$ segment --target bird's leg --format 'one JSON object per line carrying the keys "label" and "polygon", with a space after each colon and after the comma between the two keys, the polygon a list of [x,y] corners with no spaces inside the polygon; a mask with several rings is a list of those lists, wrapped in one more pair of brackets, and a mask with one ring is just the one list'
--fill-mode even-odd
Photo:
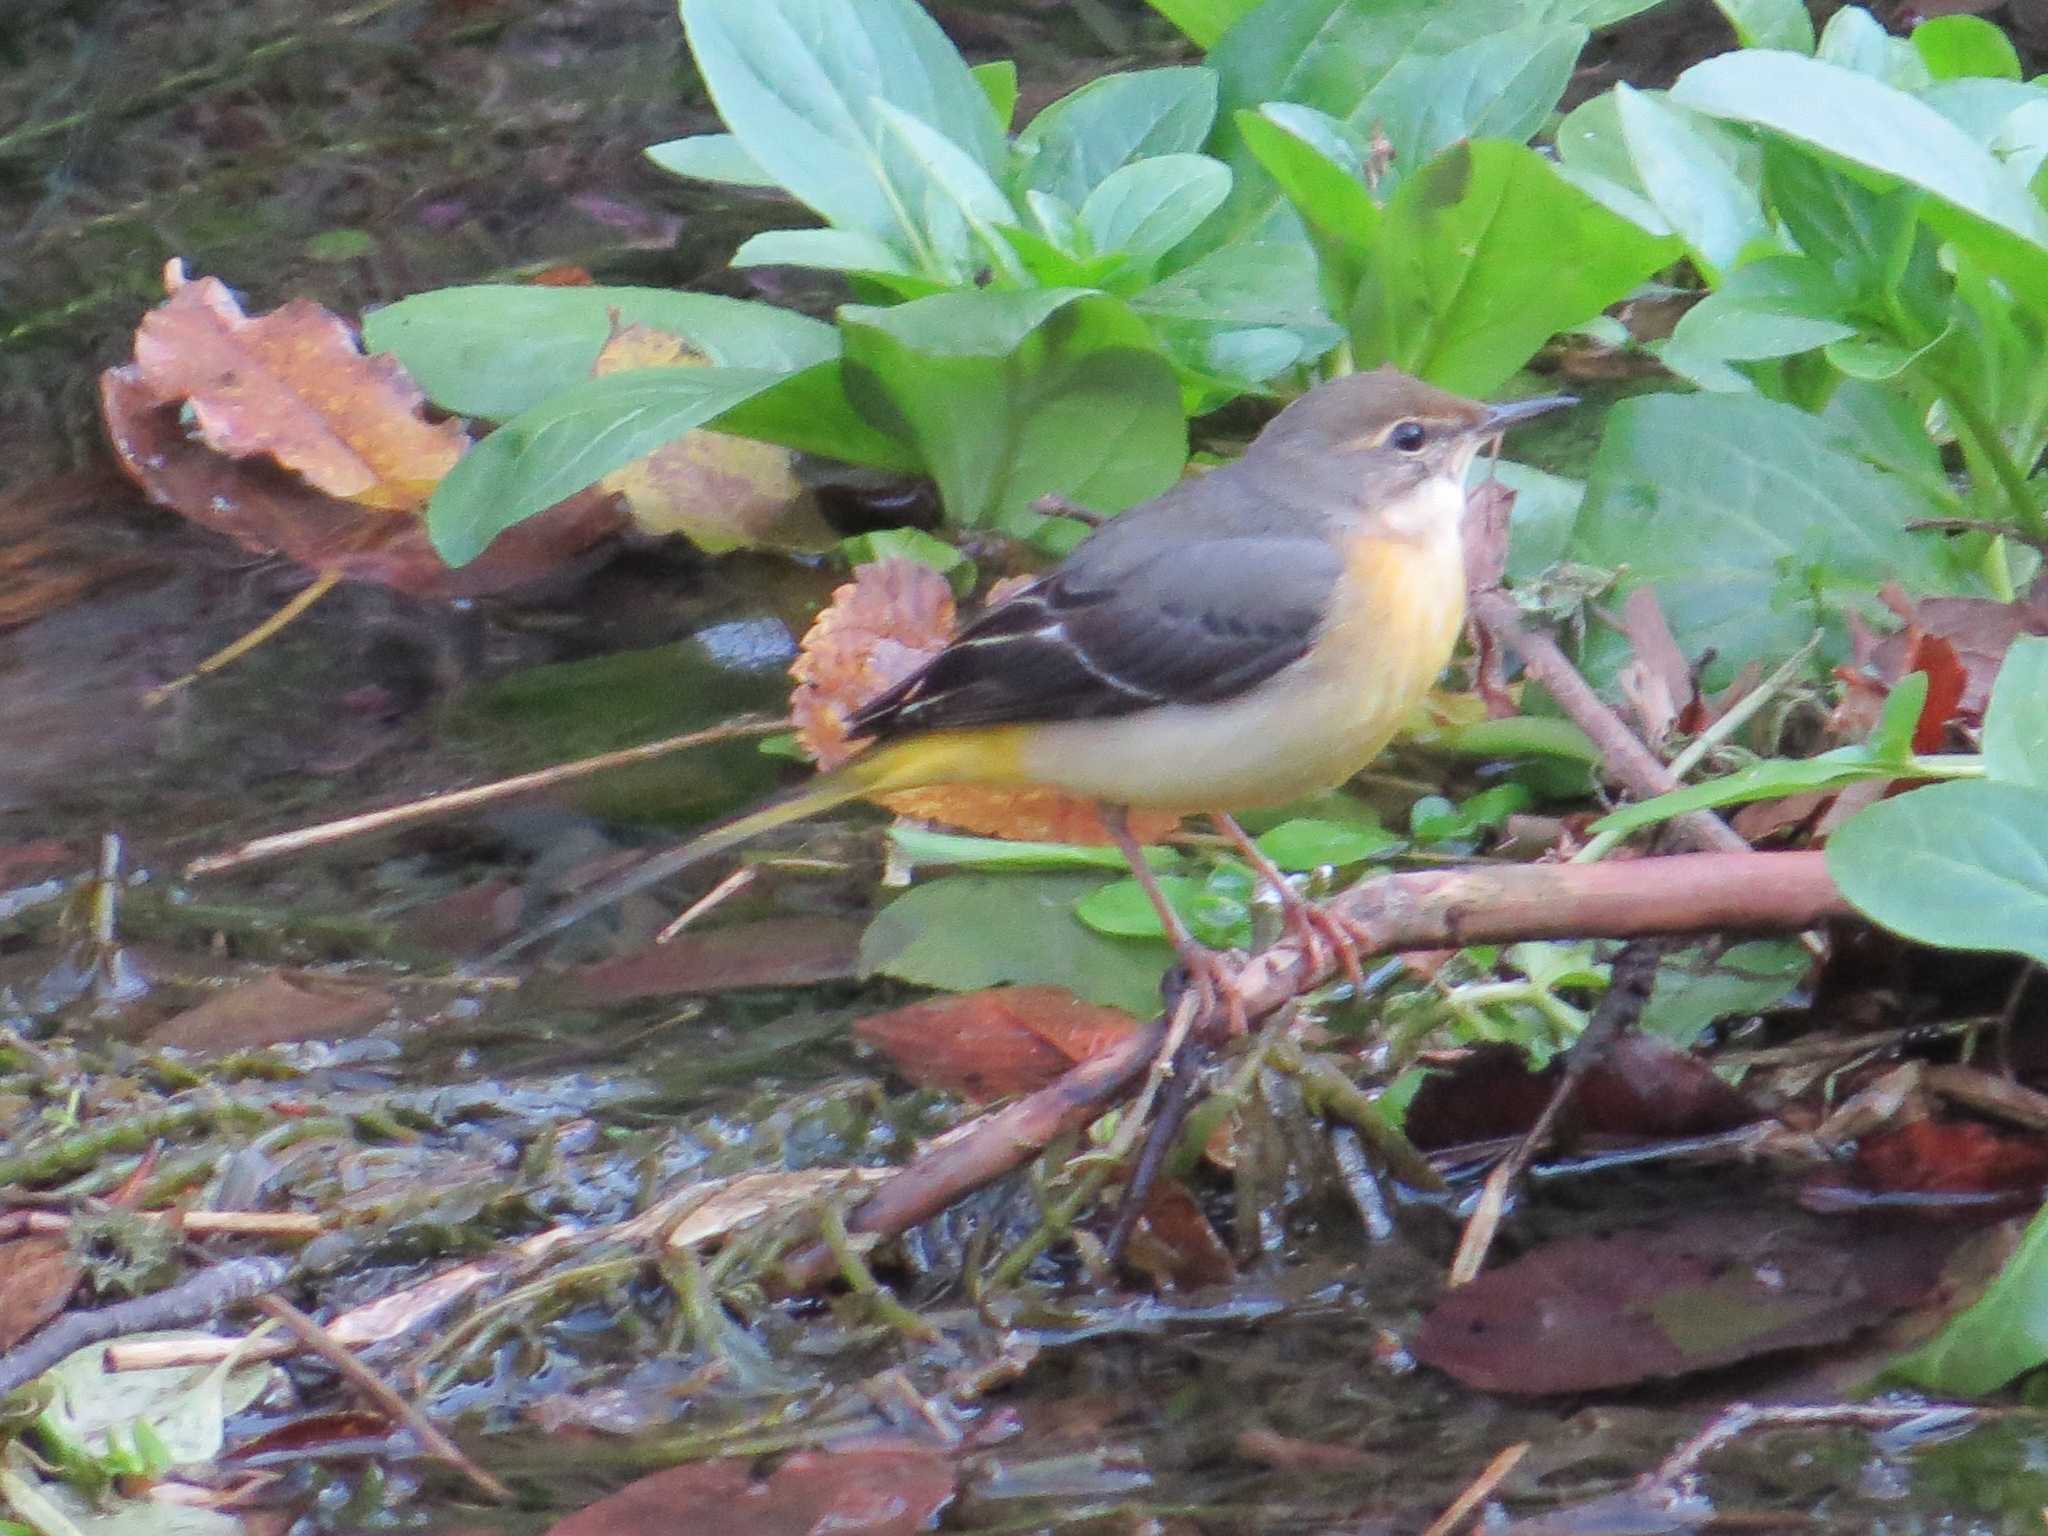
{"label": "bird's leg", "polygon": [[1212,810],[1210,820],[1278,898],[1289,934],[1321,964],[1325,946],[1333,953],[1358,998],[1365,998],[1366,988],[1357,933],[1322,906],[1299,895],[1283,872],[1265,855],[1232,815]]}
{"label": "bird's leg", "polygon": [[1204,1013],[1212,1018],[1219,1009],[1227,1020],[1231,1035],[1247,1033],[1249,1026],[1243,997],[1223,957],[1194,939],[1166,897],[1145,858],[1143,850],[1130,828],[1126,807],[1104,803],[1100,808],[1102,820],[1153,906],[1191,984],[1199,989],[1204,999]]}

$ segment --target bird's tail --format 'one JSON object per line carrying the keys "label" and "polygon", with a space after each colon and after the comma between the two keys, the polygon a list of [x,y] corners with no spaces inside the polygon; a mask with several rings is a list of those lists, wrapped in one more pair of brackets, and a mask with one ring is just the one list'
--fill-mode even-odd
{"label": "bird's tail", "polygon": [[674,848],[651,857],[629,871],[572,902],[518,934],[477,963],[483,970],[497,967],[546,938],[627,897],[694,864],[727,851],[769,830],[825,811],[868,794],[915,787],[953,779],[1000,777],[1002,732],[937,733],[869,750],[837,769],[769,798]]}

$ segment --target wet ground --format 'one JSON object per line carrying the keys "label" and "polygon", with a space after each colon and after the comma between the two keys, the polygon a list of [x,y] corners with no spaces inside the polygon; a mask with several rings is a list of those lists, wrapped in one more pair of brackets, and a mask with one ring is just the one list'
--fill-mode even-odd
{"label": "wet ground", "polygon": [[[639,146],[711,125],[662,0],[114,3],[23,6],[0,22],[0,850],[0,1013],[21,1044],[0,1044],[0,1111],[19,1146],[75,1127],[69,1160],[0,1174],[73,1197],[142,1184],[231,1207],[287,1192],[340,1222],[300,1254],[300,1300],[338,1311],[557,1225],[615,1222],[687,1176],[894,1162],[964,1113],[943,1095],[907,1091],[847,1036],[851,1019],[915,995],[851,976],[881,857],[872,817],[805,834],[719,917],[740,937],[705,949],[693,988],[631,999],[591,978],[512,992],[454,969],[521,910],[628,846],[757,794],[780,770],[749,741],[521,806],[200,884],[174,878],[184,860],[255,835],[778,706],[795,639],[837,578],[784,561],[639,548],[507,600],[457,607],[346,587],[250,660],[149,710],[138,700],[275,608],[303,579],[146,506],[105,467],[92,392],[176,257],[243,290],[253,311],[304,294],[346,313],[441,284],[578,264],[599,279],[751,292],[722,261],[773,209],[691,190],[642,164]],[[482,1507],[460,1477],[382,1439],[349,1451],[341,1427],[273,1450],[297,1529],[537,1530],[647,1471],[680,1460],[906,1434],[957,1452],[961,1491],[944,1526],[973,1531],[1418,1531],[1505,1445],[1535,1446],[1500,1491],[1526,1517],[1621,1488],[1737,1396],[1842,1394],[1855,1372],[1729,1374],[1602,1397],[1515,1404],[1416,1367],[1403,1350],[1456,1239],[1449,1212],[1417,1203],[1391,1240],[1369,1241],[1339,1179],[1311,1152],[1270,1184],[1285,1219],[1262,1232],[1213,1181],[1214,1215],[1238,1248],[1236,1278],[1153,1295],[1098,1286],[1071,1257],[1041,1257],[1000,1293],[968,1294],[961,1276],[1030,1237],[1040,1218],[1029,1178],[1007,1180],[921,1232],[887,1276],[941,1335],[920,1340],[864,1297],[778,1302],[738,1264],[600,1248],[442,1336],[369,1353],[518,1495],[514,1513]],[[1859,1431],[1782,1431],[1747,1439],[1711,1463],[1721,1530],[2037,1531],[2048,1433],[2029,1416],[1938,1441],[1887,1443]],[[1028,107],[1101,70],[1181,55],[1167,27],[1128,3],[937,7],[974,56],[1018,58]],[[1749,1172],[1704,1174],[1586,1179],[1548,1202],[1513,1239],[1755,1198]],[[1683,64],[1706,24],[1660,12],[1596,67],[1648,81]],[[109,947],[57,886],[96,860],[115,833],[126,878]],[[576,942],[588,958],[631,948],[674,910],[643,900]],[[291,990],[229,1019],[192,1010],[273,975]],[[295,1368],[305,1402],[341,1400],[320,1369]],[[533,682],[531,668],[576,661],[596,670]],[[1698,1529],[1676,1522],[1553,1529]],[[176,1054],[202,1038],[226,1057]]]}

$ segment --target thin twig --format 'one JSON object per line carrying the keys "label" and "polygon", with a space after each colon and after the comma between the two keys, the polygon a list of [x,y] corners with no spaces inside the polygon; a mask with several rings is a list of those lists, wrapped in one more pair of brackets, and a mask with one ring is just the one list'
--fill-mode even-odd
{"label": "thin twig", "polygon": [[788,728],[786,720],[741,719],[693,732],[598,755],[520,775],[258,839],[191,861],[183,871],[188,878],[213,874],[429,820],[445,818],[571,782],[618,767],[647,762],[685,750],[730,739],[771,734]]}
{"label": "thin twig", "polygon": [[[1569,719],[1596,743],[1609,774],[1635,796],[1646,799],[1677,789],[1680,783],[1619,716],[1602,701],[1550,636],[1525,625],[1511,597],[1501,590],[1474,594],[1471,609],[1481,625],[1519,654],[1529,675],[1543,685]],[[1694,812],[1672,819],[1670,824],[1678,838],[1703,851],[1743,852],[1749,846],[1730,826],[1708,812]]]}
{"label": "thin twig", "polygon": [[188,1327],[208,1321],[229,1306],[274,1290],[290,1272],[289,1262],[269,1256],[232,1259],[208,1268],[171,1289],[90,1311],[70,1311],[0,1359],[0,1396],[33,1379],[80,1349],[130,1333]]}
{"label": "thin twig", "polygon": [[514,1502],[511,1491],[469,1457],[419,1410],[352,1355],[347,1346],[282,1297],[272,1294],[256,1298],[255,1305],[298,1337],[306,1347],[323,1358],[388,1416],[410,1428],[430,1454],[457,1467],[488,1500],[501,1504]]}
{"label": "thin twig", "polygon": [[1482,1504],[1500,1483],[1526,1455],[1531,1448],[1531,1442],[1519,1442],[1498,1452],[1473,1480],[1425,1530],[1421,1536],[1447,1536]]}

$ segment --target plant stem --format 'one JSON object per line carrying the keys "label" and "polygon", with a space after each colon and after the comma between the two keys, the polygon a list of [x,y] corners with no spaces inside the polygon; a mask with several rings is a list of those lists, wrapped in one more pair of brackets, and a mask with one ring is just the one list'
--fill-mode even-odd
{"label": "plant stem", "polygon": [[1962,390],[1944,389],[1943,397],[1958,423],[1970,436],[1978,452],[1989,466],[2012,513],[2015,525],[2033,540],[2048,539],[2048,515],[2036,506],[2027,488],[2025,475],[2007,450],[1994,424]]}

